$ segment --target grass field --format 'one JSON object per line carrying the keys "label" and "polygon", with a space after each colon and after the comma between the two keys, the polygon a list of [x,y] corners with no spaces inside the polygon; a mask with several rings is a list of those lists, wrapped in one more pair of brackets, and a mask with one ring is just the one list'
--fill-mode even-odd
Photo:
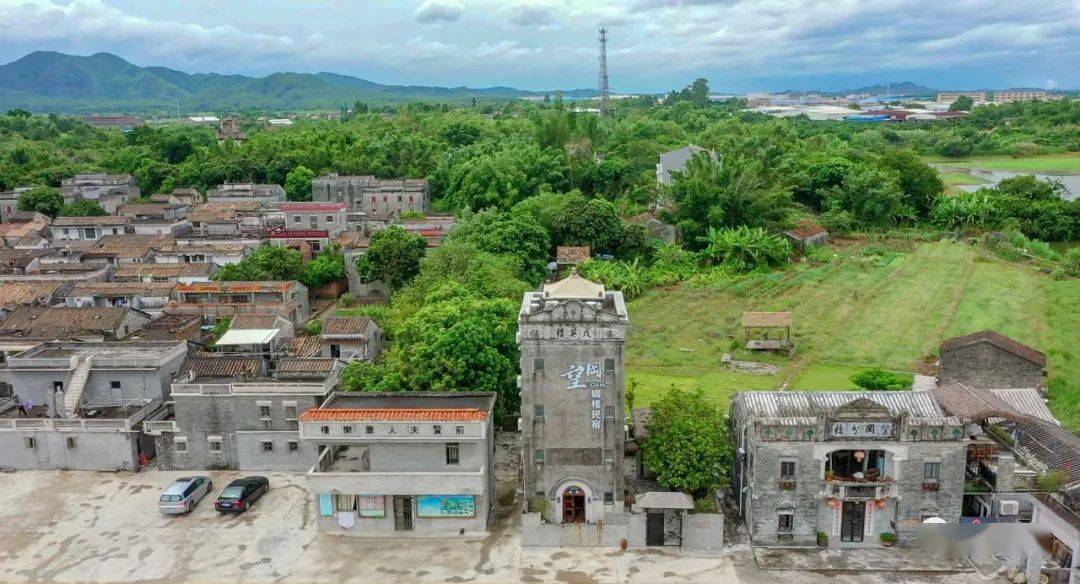
{"label": "grass field", "polygon": [[952,158],[937,156],[926,156],[922,158],[927,162],[948,167],[965,168],[977,168],[1023,172],[1080,173],[1080,153],[1072,153],[1050,154],[1016,158],[1005,155],[974,156],[962,158]]}
{"label": "grass field", "polygon": [[[866,367],[878,366],[897,371],[924,372],[935,359],[942,339],[990,327],[1034,346],[1048,355],[1051,380],[1051,408],[1073,431],[1080,430],[1080,289],[1080,280],[1055,281],[1027,265],[1006,262],[983,254],[978,248],[954,242],[919,243],[895,242],[885,246],[864,244],[846,245],[830,262],[819,265],[797,264],[783,274],[754,279],[727,289],[684,286],[651,291],[629,305],[632,330],[627,350],[629,379],[638,385],[636,405],[647,405],[674,383],[685,388],[702,388],[714,402],[724,405],[734,391],[786,387],[805,390],[851,389],[850,376]],[[798,346],[794,358],[760,358],[783,367],[778,375],[760,376],[734,372],[721,367],[721,355],[731,352],[738,358],[754,359],[739,348],[743,334],[738,319],[744,310],[793,310],[795,314],[794,339]]]}

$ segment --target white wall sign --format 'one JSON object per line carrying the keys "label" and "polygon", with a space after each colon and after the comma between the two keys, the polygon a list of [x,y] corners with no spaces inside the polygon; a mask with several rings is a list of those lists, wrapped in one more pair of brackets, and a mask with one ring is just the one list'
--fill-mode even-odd
{"label": "white wall sign", "polygon": [[559,376],[568,379],[567,390],[588,389],[590,393],[590,403],[591,407],[590,424],[593,429],[601,429],[603,418],[603,399],[602,394],[603,390],[609,387],[608,382],[604,380],[602,363],[598,361],[581,364],[570,364],[567,372]]}

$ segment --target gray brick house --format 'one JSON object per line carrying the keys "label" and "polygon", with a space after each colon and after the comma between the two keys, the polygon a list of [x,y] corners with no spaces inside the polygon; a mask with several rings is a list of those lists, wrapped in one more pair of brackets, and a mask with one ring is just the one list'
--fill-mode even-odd
{"label": "gray brick house", "polygon": [[742,392],[731,397],[730,420],[736,451],[732,485],[738,508],[747,525],[753,546],[814,545],[819,533],[826,534],[829,547],[855,547],[880,546],[882,533],[894,533],[900,545],[911,542],[919,525],[927,518],[939,517],[952,524],[960,520],[965,480],[966,442],[961,420],[944,414],[930,392]]}
{"label": "gray brick house", "polygon": [[624,512],[623,454],[625,398],[624,346],[629,323],[623,295],[573,274],[564,280],[544,285],[543,290],[525,293],[519,315],[519,340],[521,351],[521,415],[524,493],[536,512],[538,500],[548,500],[546,520],[553,523],[597,523],[607,515]]}
{"label": "gray brick house", "polygon": [[1043,387],[1047,356],[1037,350],[994,331],[984,330],[946,340],[940,346],[939,383],[945,385],[958,383],[970,387],[991,389],[1012,388],[1039,388]]}
{"label": "gray brick house", "polygon": [[180,470],[221,469],[306,471],[311,465],[312,451],[302,445],[298,431],[299,416],[308,409],[319,406],[337,385],[339,364],[336,360],[317,358],[280,358],[272,364],[262,357],[203,355],[189,356],[171,388],[173,407],[172,419],[148,425],[147,432],[156,435],[159,468]]}
{"label": "gray brick house", "polygon": [[348,176],[332,173],[312,180],[312,199],[316,202],[346,203],[351,211],[361,212],[369,214],[396,216],[405,211],[427,212],[430,206],[428,179],[380,179],[373,176]]}

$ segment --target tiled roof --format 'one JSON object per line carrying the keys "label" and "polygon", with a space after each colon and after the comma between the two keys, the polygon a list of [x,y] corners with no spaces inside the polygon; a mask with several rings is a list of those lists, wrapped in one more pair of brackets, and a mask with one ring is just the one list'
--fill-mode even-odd
{"label": "tiled roof", "polygon": [[284,319],[278,316],[269,314],[241,314],[233,317],[230,325],[230,329],[241,330],[262,330],[275,329],[279,327],[280,323],[279,321]]}
{"label": "tiled roof", "polygon": [[62,284],[54,282],[5,282],[0,284],[0,305],[9,310],[17,306],[33,304],[55,294]]}
{"label": "tiled roof", "polygon": [[207,263],[126,263],[118,266],[113,274],[115,279],[127,278],[156,277],[174,278],[183,277],[209,277],[213,268],[213,264]]}
{"label": "tiled roof", "polygon": [[172,236],[163,235],[125,234],[123,235],[106,235],[96,241],[75,241],[67,244],[68,250],[92,254],[102,254],[115,255],[119,257],[140,258],[148,256],[155,248],[171,245],[175,241]]}
{"label": "tiled roof", "polygon": [[24,336],[31,336],[35,338],[62,337],[66,335],[87,332],[103,333],[116,331],[123,323],[129,312],[127,308],[115,308],[93,307],[84,308],[66,307],[29,307],[23,306],[14,310],[0,325],[0,334],[24,333]]}
{"label": "tiled roof", "polygon": [[108,215],[103,216],[75,217],[58,217],[53,220],[53,227],[65,227],[91,225],[92,226],[120,226],[128,224],[130,219],[127,217]]}
{"label": "tiled roof", "polygon": [[1010,405],[1016,410],[1022,414],[1056,424],[1058,422],[1047,406],[1045,400],[1037,388],[1014,388],[1012,389],[991,389],[990,391]]}
{"label": "tiled roof", "polygon": [[295,337],[287,341],[283,348],[284,353],[292,357],[304,358],[305,357],[317,357],[321,355],[322,351],[322,343],[320,337]]}
{"label": "tiled roof", "polygon": [[591,248],[588,246],[558,246],[556,252],[556,260],[558,264],[579,264],[589,259],[591,255]]}
{"label": "tiled roof", "polygon": [[797,223],[795,228],[785,232],[797,238],[802,239],[808,238],[826,232],[824,228],[811,221],[806,220],[802,220]]}
{"label": "tiled roof", "polygon": [[328,408],[326,409],[310,409],[301,414],[300,420],[304,422],[353,422],[410,421],[453,422],[482,421],[487,419],[487,413],[481,409],[469,408],[425,409],[415,408]]}
{"label": "tiled roof", "polygon": [[335,243],[345,249],[363,249],[367,248],[370,242],[370,236],[358,231],[347,231],[342,233],[335,239]]}
{"label": "tiled roof", "polygon": [[843,406],[860,399],[865,399],[884,407],[894,416],[907,412],[914,418],[934,419],[945,417],[931,393],[929,392],[895,391],[868,391],[864,392],[850,391],[818,392],[783,391],[748,391],[736,393],[732,399],[732,411],[747,416],[773,418],[815,418],[823,414],[828,414]]}
{"label": "tiled roof", "polygon": [[787,327],[792,325],[793,321],[793,312],[744,312],[742,316],[742,327]]}
{"label": "tiled roof", "polygon": [[942,386],[936,386],[931,391],[944,411],[952,415],[965,419],[981,422],[989,418],[1021,419],[1025,417],[1008,403],[990,390],[973,388],[968,387],[962,384],[950,384]]}
{"label": "tiled roof", "polygon": [[295,281],[221,281],[217,282],[201,282],[178,285],[177,290],[182,293],[238,293],[261,292],[287,292],[300,284]]}
{"label": "tiled roof", "polygon": [[242,357],[214,356],[206,354],[200,354],[187,357],[178,375],[178,380],[186,379],[190,376],[195,378],[204,377],[228,378],[235,377],[256,377],[262,374],[262,360],[257,357]]}
{"label": "tiled roof", "polygon": [[991,330],[983,330],[977,332],[945,340],[939,349],[942,354],[948,351],[958,348],[982,342],[986,342],[1040,366],[1046,366],[1046,355],[1030,346],[1025,345],[1006,336]]}
{"label": "tiled roof", "polygon": [[70,297],[92,296],[105,297],[123,297],[132,296],[165,297],[171,296],[176,287],[176,283],[162,282],[149,283],[137,282],[80,282],[75,284],[65,296]]}
{"label": "tiled roof", "polygon": [[277,361],[274,370],[276,375],[313,374],[326,374],[332,372],[335,366],[336,360],[331,358],[282,358]]}
{"label": "tiled roof", "polygon": [[362,338],[367,334],[368,328],[372,321],[370,318],[363,316],[357,316],[353,317],[330,317],[323,320],[322,337],[327,338]]}
{"label": "tiled roof", "polygon": [[196,204],[189,213],[187,217],[191,222],[227,222],[238,221],[243,214],[260,211],[261,207],[257,201],[249,202],[217,202]]}
{"label": "tiled roof", "polygon": [[1051,470],[1062,470],[1068,475],[1067,485],[1072,485],[1080,482],[1080,438],[1063,427],[1040,420],[1030,418],[1016,422],[1017,438],[1016,445],[1025,450]]}
{"label": "tiled roof", "polygon": [[165,314],[147,323],[144,328],[149,329],[164,329],[172,332],[176,332],[187,328],[196,322],[201,326],[202,315],[194,314],[190,315],[178,314]]}

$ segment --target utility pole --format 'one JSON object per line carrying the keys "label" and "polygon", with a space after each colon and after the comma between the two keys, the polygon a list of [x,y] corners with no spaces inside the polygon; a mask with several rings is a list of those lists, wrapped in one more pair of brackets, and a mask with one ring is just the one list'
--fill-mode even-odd
{"label": "utility pole", "polygon": [[607,32],[606,28],[602,27],[599,30],[600,55],[599,53],[599,94],[600,99],[599,112],[601,116],[610,115],[610,93],[606,54]]}

